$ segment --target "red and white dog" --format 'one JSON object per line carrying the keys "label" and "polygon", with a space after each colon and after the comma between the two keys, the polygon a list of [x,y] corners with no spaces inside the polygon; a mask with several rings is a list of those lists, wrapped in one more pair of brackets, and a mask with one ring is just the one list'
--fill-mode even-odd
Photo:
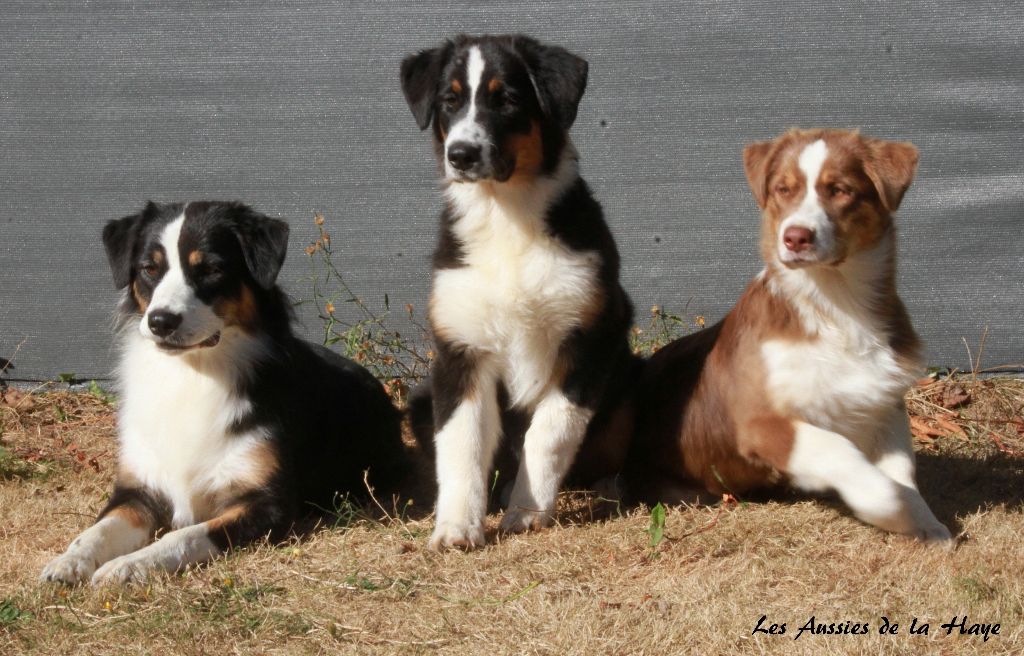
{"label": "red and white dog", "polygon": [[712,493],[741,492],[785,478],[798,488],[811,491],[835,490],[858,518],[877,527],[931,541],[949,541],[951,533],[937,520],[916,488],[913,452],[904,395],[922,370],[919,341],[895,288],[895,230],[892,216],[914,176],[918,155],[914,145],[867,138],[855,132],[832,130],[792,130],[773,141],[749,145],[744,152],[745,170],[754,195],[763,212],[761,249],[766,265],[728,315],[719,324],[666,346],[650,360],[637,399],[637,431],[626,483],[638,500],[676,500],[697,486]]}

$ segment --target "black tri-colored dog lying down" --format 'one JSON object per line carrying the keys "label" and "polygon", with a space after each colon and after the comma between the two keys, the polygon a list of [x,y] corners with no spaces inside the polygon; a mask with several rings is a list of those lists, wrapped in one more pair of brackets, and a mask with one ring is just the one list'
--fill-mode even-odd
{"label": "black tri-colored dog lying down", "polygon": [[383,493],[407,475],[407,459],[401,442],[400,415],[372,374],[328,350],[299,340],[292,334],[290,306],[275,281],[286,254],[288,226],[238,203],[195,202],[186,204],[148,204],[140,213],[107,223],[102,236],[117,288],[126,289],[118,313],[119,370],[119,464],[114,490],[98,520],[43,569],[42,579],[72,584],[88,580],[95,584],[139,581],[156,571],[174,571],[260,538],[284,538],[297,520],[320,509],[332,509],[337,494],[366,492],[365,470],[370,484]]}
{"label": "black tri-colored dog lying down", "polygon": [[522,35],[461,37],[405,58],[400,69],[403,91],[420,129],[431,129],[445,187],[446,202],[434,257],[429,319],[437,349],[432,372],[432,420],[414,423],[421,442],[435,441],[438,493],[433,548],[482,546],[490,470],[500,438],[524,440],[501,530],[514,533],[552,523],[557,493],[567,474],[583,484],[618,472],[628,443],[629,405],[623,401],[637,367],[627,343],[632,307],[619,282],[619,255],[599,205],[579,173],[577,152],[567,136],[586,86],[588,62],[558,47],[544,45]]}

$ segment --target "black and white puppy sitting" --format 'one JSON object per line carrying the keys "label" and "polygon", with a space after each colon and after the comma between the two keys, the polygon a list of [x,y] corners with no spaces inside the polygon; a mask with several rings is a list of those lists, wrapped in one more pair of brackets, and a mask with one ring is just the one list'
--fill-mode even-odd
{"label": "black and white puppy sitting", "polygon": [[633,308],[619,283],[619,256],[599,205],[578,173],[577,153],[567,135],[587,83],[587,62],[561,48],[546,46],[524,36],[462,36],[403,60],[401,78],[404,94],[421,129],[431,128],[444,178],[446,199],[434,261],[429,320],[437,348],[432,375],[432,388],[438,493],[433,548],[482,546],[490,467],[508,408],[529,414],[518,472],[500,529],[515,532],[551,524],[560,485],[574,462],[586,469],[579,479],[595,479],[618,470],[629,434],[622,422],[624,387],[635,365],[627,341]]}
{"label": "black and white puppy sitting", "polygon": [[102,236],[116,286],[126,290],[119,311],[119,464],[114,490],[99,519],[43,570],[42,579],[72,584],[89,580],[94,584],[138,581],[157,571],[174,571],[262,537],[283,538],[297,519],[319,508],[330,509],[336,493],[365,492],[364,469],[374,485],[388,489],[405,474],[406,462],[400,434],[400,417],[377,380],[355,363],[292,336],[290,305],[274,282],[286,254],[288,226],[236,203],[196,202],[185,204],[148,204],[141,213],[107,223]]}

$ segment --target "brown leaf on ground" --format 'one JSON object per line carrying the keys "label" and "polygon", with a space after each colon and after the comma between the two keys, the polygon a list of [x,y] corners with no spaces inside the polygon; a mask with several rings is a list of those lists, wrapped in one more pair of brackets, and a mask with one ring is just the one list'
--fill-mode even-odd
{"label": "brown leaf on ground", "polygon": [[0,405],[7,405],[12,407],[16,407],[20,405],[31,404],[32,394],[10,387],[0,392]]}
{"label": "brown leaf on ground", "polygon": [[943,431],[929,423],[929,421],[921,417],[910,417],[911,431],[915,438],[926,441],[930,441],[940,436],[944,435]]}
{"label": "brown leaf on ground", "polygon": [[936,417],[934,420],[938,426],[946,430],[948,435],[952,435],[966,439],[967,435],[962,426],[947,418],[941,417]]}
{"label": "brown leaf on ground", "polygon": [[955,383],[946,383],[942,388],[937,400],[940,406],[948,409],[952,409],[970,402],[971,398],[971,394],[960,385]]}

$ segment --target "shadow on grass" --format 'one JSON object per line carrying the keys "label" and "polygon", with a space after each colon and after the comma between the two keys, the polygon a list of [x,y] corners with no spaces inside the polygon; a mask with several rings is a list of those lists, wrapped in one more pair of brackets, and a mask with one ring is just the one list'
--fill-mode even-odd
{"label": "shadow on grass", "polygon": [[[959,519],[973,513],[1001,506],[1011,512],[1024,513],[1024,458],[996,454],[984,457],[945,453],[916,452],[917,482],[922,495],[938,519],[956,535],[963,529]],[[845,515],[852,516],[850,509],[833,492],[807,493],[785,485],[750,490],[740,496],[743,502],[758,504],[774,501],[784,503],[812,499]],[[582,503],[562,514],[562,518],[577,524],[610,519],[639,504],[617,506],[606,503],[597,503],[598,511],[590,504]],[[719,500],[695,488],[694,499],[686,502],[700,505],[712,505]]]}
{"label": "shadow on grass", "polygon": [[957,518],[978,511],[1001,505],[1014,512],[1024,512],[1024,458],[995,455],[984,458],[961,456],[954,454],[933,454],[925,452],[917,452],[917,476],[919,489],[939,520],[948,526],[956,533],[961,529]]}

